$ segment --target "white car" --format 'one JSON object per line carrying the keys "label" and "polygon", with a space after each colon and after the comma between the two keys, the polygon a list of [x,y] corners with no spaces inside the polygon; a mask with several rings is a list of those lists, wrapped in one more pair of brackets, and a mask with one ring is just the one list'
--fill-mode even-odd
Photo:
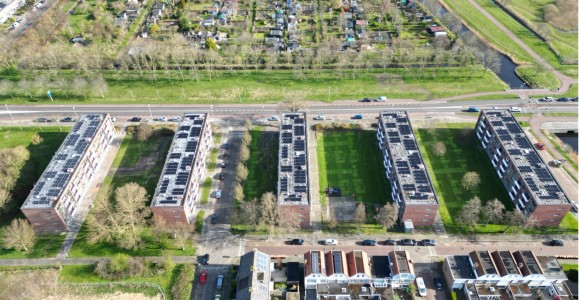
{"label": "white car", "polygon": [[222,191],[221,190],[217,190],[215,194],[215,198],[218,199],[220,199],[222,195]]}
{"label": "white car", "polygon": [[427,296],[427,292],[426,287],[424,281],[422,277],[417,277],[416,280],[416,284],[418,292],[420,296],[425,297]]}
{"label": "white car", "polygon": [[159,116],[157,119],[157,121],[163,122],[167,121],[166,117],[164,116]]}
{"label": "white car", "polygon": [[279,121],[279,118],[276,116],[271,116],[266,120],[271,121]]}
{"label": "white car", "polygon": [[386,96],[380,96],[374,100],[377,102],[385,102],[387,100]]}
{"label": "white car", "polygon": [[324,245],[338,245],[338,241],[335,239],[325,239],[324,241]]}
{"label": "white car", "polygon": [[175,116],[171,118],[171,121],[175,121],[178,122],[182,119],[178,116]]}
{"label": "white car", "polygon": [[521,112],[521,108],[517,107],[511,107],[510,110],[510,112]]}
{"label": "white car", "polygon": [[318,115],[313,119],[316,120],[325,120],[325,116],[323,115]]}

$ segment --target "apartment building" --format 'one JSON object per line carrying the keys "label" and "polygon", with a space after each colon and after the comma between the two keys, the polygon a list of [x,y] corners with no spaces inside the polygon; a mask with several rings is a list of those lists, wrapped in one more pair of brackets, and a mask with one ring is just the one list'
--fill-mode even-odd
{"label": "apartment building", "polygon": [[151,203],[151,209],[153,214],[164,219],[168,225],[174,225],[180,223],[188,224],[194,220],[200,195],[200,184],[205,176],[206,160],[211,144],[211,129],[207,120],[207,114],[188,113],[183,115],[175,134]]}
{"label": "apartment building", "polygon": [[438,211],[439,203],[427,171],[406,111],[386,111],[380,113],[377,134],[378,143],[384,158],[383,164],[386,170],[386,175],[391,184],[391,196],[399,211],[398,220],[401,225],[412,223],[412,227],[421,226],[432,226]]}
{"label": "apartment building", "polygon": [[300,220],[301,227],[305,228],[310,227],[310,219],[311,207],[309,187],[309,176],[307,140],[307,126],[305,113],[283,113],[281,117],[280,124],[279,158],[278,175],[278,204],[283,213],[287,212],[295,214]]}
{"label": "apartment building", "polygon": [[558,226],[572,205],[553,176],[548,166],[544,163],[516,120],[508,110],[482,110],[475,128],[477,138],[489,157],[509,196],[515,207],[528,217],[533,218],[542,226]]}
{"label": "apartment building", "polygon": [[20,209],[37,232],[52,232],[68,230],[81,204],[98,168],[103,160],[106,151],[116,134],[112,120],[108,114],[88,114],[80,117],[63,142],[38,180]]}
{"label": "apartment building", "polygon": [[247,253],[240,258],[239,272],[237,278],[237,285],[236,300],[255,300],[270,299],[271,265],[271,256],[258,250],[254,250]]}

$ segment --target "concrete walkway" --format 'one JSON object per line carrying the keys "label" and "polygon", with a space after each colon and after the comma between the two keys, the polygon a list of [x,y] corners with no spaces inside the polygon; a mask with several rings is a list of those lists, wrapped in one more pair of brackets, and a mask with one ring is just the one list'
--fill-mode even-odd
{"label": "concrete walkway", "polygon": [[308,144],[309,166],[309,183],[310,187],[309,190],[311,202],[311,222],[313,230],[322,230],[322,219],[323,211],[326,212],[326,207],[323,208],[321,205],[319,179],[318,175],[317,148],[317,133],[313,130],[313,126],[309,126],[307,131],[308,137]]}

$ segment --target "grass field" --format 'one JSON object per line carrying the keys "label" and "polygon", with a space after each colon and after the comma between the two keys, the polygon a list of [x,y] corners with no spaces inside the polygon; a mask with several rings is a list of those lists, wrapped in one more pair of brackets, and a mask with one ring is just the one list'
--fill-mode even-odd
{"label": "grass field", "polygon": [[[3,259],[30,258],[48,258],[56,256],[56,255],[60,249],[65,238],[65,235],[44,234],[40,235],[37,235],[37,239],[35,244],[32,249],[28,252],[20,251],[9,249],[0,249],[0,258]],[[2,237],[2,233],[0,230],[0,238]]]}
{"label": "grass field", "polygon": [[375,130],[345,130],[343,131],[325,131],[317,133],[317,152],[321,197],[326,197],[324,191],[327,187],[340,188],[343,196],[355,195],[356,201],[363,201],[369,209],[375,204],[383,205],[392,200],[389,193],[390,187],[384,172],[381,153],[377,143]]}
{"label": "grass field", "polygon": [[[166,299],[172,299],[171,287],[176,278],[181,265],[176,265],[171,271],[162,273],[156,276],[139,276],[127,278],[126,279],[114,280],[114,283],[109,285],[112,280],[103,279],[97,276],[94,272],[94,265],[70,265],[66,266],[62,266],[59,277],[59,283],[64,284],[99,284],[101,283],[106,284],[107,289],[99,292],[109,294],[117,291],[126,292],[129,290],[121,284],[126,283],[148,283],[152,285],[159,285],[163,290]],[[134,288],[132,292],[140,292],[146,295],[151,296],[157,295],[159,291],[155,288],[147,288],[140,285]]]}
{"label": "grass field", "polygon": [[252,139],[250,146],[250,157],[246,164],[248,171],[248,177],[244,184],[244,191],[245,199],[249,200],[255,197],[260,198],[263,193],[276,191],[278,166],[278,156],[279,140],[277,131],[266,131],[262,130],[258,127],[254,127],[250,132]]}
{"label": "grass field", "polygon": [[545,88],[555,90],[559,87],[561,83],[558,78],[554,76],[552,72],[539,71],[532,66],[520,66],[516,68],[516,73],[519,77],[524,78],[527,84],[534,88]]}
{"label": "grass field", "polygon": [[[129,182],[135,182],[146,188],[149,197],[152,197],[158,182],[167,153],[173,137],[173,134],[155,134],[151,138],[144,142],[140,142],[135,139],[132,134],[128,133],[125,137],[115,158],[111,170],[102,184],[101,193],[109,187],[113,190]],[[123,253],[133,256],[156,256],[165,253],[170,253],[173,255],[188,255],[195,252],[195,248],[189,248],[183,251],[177,246],[173,246],[171,240],[158,241],[148,229],[144,237],[145,248],[132,251],[120,249],[113,244],[105,243],[88,244],[87,239],[88,229],[86,223],[84,223],[70,252],[68,257],[105,256],[109,256],[118,253]],[[143,157],[143,152],[147,155]],[[140,163],[140,159],[145,160]]]}
{"label": "grass field", "polygon": [[[457,95],[456,86],[462,86],[458,94],[479,92],[500,91],[506,90],[506,85],[492,72],[473,72],[469,69],[450,68],[433,70],[425,69],[422,77],[419,70],[389,69],[379,69],[361,70],[353,80],[351,75],[340,80],[334,70],[322,70],[313,75],[307,72],[305,80],[295,80],[292,71],[278,70],[270,73],[262,71],[252,71],[231,73],[219,70],[210,81],[200,70],[200,80],[196,81],[188,74],[183,82],[177,78],[167,78],[165,73],[159,73],[159,79],[155,81],[141,77],[136,73],[116,75],[111,73],[104,74],[108,84],[108,91],[104,97],[89,95],[86,99],[81,96],[65,97],[64,93],[56,88],[52,89],[54,102],[50,104],[89,104],[99,103],[122,104],[154,104],[173,103],[196,104],[247,103],[274,103],[284,99],[290,93],[295,93],[306,100],[333,101],[343,99],[356,99],[375,94],[385,94],[390,98],[415,98],[421,100]],[[49,99],[43,95],[30,98],[22,93],[16,93],[12,99],[8,93],[0,96],[0,103],[31,104],[49,103]],[[19,80],[22,75],[11,75],[5,79]],[[119,75],[125,78],[118,79]],[[178,74],[169,72],[174,76]]]}
{"label": "grass field", "polygon": [[[453,218],[458,214],[464,203],[475,196],[479,196],[483,203],[496,198],[502,202],[509,209],[513,208],[513,204],[509,200],[508,195],[490,163],[486,154],[478,148],[473,133],[474,123],[460,123],[458,124],[449,124],[444,128],[437,128],[432,135],[425,129],[418,129],[416,133],[421,150],[440,203],[439,212],[447,231],[458,233],[461,229],[453,222]],[[461,185],[461,181],[464,174],[470,171],[475,171],[479,173],[481,178],[481,183],[479,187],[467,192]],[[446,154],[440,157],[435,156],[432,151],[432,145],[437,142],[443,142],[446,146],[447,150]],[[481,231],[496,230],[488,225],[486,229]]]}

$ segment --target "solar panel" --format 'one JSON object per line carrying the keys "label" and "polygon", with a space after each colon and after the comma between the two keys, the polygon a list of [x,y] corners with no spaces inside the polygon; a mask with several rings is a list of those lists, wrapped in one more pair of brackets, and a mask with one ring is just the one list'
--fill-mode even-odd
{"label": "solar panel", "polygon": [[282,130],[291,130],[293,126],[290,124],[286,124],[282,125]]}
{"label": "solar panel", "polygon": [[193,127],[191,130],[191,136],[196,137],[200,136],[201,131],[201,127]]}
{"label": "solar panel", "polygon": [[281,166],[281,172],[292,172],[292,166]]}
{"label": "solar panel", "polygon": [[312,261],[311,265],[312,269],[312,273],[320,273],[319,262],[319,252],[311,252],[311,257]]}
{"label": "solar panel", "polygon": [[294,187],[294,191],[296,192],[303,193],[307,192],[307,187],[304,185],[298,185]]}
{"label": "solar panel", "polygon": [[193,124],[195,125],[199,125],[203,124],[203,120],[201,119],[198,119],[194,120]]}
{"label": "solar panel", "polygon": [[186,133],[178,133],[176,138],[180,139],[185,138],[189,137],[188,136],[188,134]]}
{"label": "solar panel", "polygon": [[305,142],[301,140],[297,140],[295,141],[294,142],[294,150],[297,151],[305,151]]}
{"label": "solar panel", "polygon": [[281,152],[281,157],[284,158],[288,158],[288,148],[285,146],[283,146]]}
{"label": "solar panel", "polygon": [[181,188],[174,188],[172,191],[172,195],[183,195],[185,193],[185,189]]}
{"label": "solar panel", "polygon": [[171,153],[169,157],[173,159],[177,159],[181,157],[181,153]]}
{"label": "solar panel", "polygon": [[180,126],[179,131],[190,131],[188,130],[192,127],[188,126]]}
{"label": "solar panel", "polygon": [[333,261],[334,273],[340,274],[338,273],[343,273],[342,262],[342,257],[338,251],[333,251],[332,253],[333,259]]}

